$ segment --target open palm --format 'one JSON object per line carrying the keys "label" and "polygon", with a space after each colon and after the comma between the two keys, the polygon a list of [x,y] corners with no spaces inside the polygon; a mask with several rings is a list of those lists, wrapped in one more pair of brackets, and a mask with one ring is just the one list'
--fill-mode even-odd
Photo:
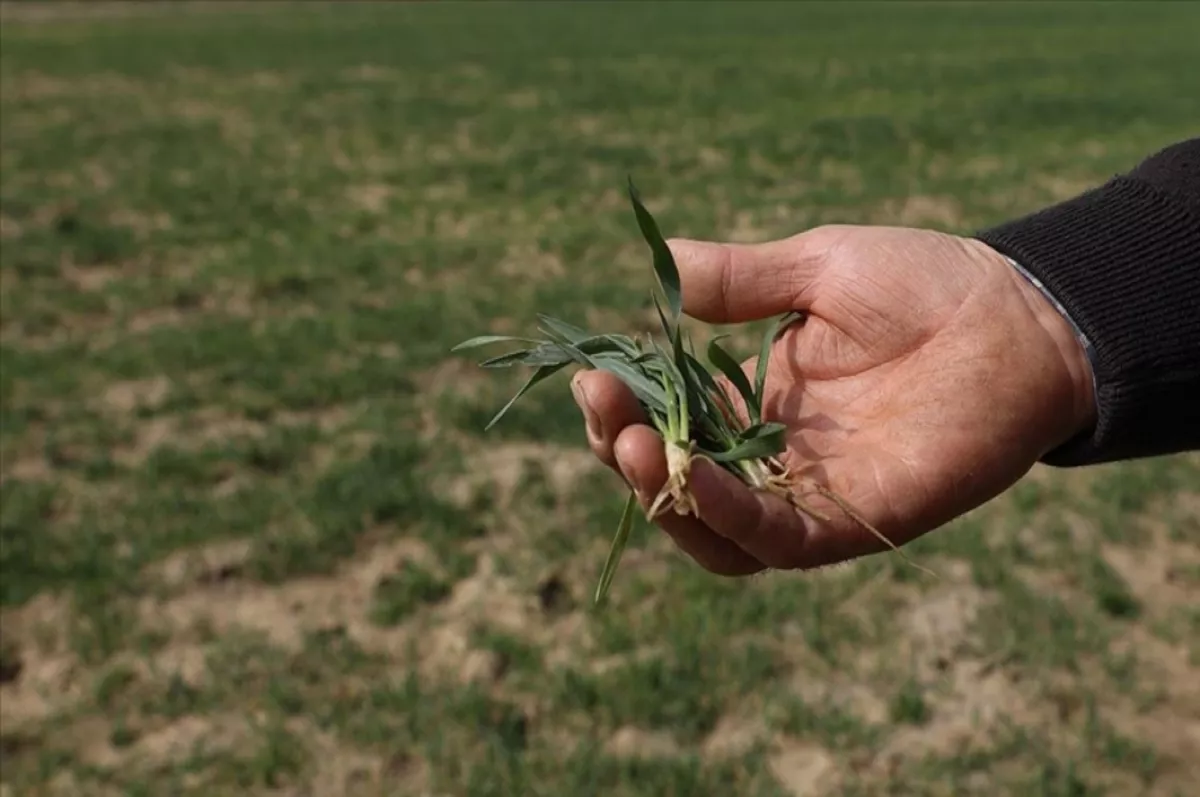
{"label": "open palm", "polygon": [[[789,426],[784,462],[794,471],[834,491],[894,544],[903,544],[994,497],[1021,477],[1045,453],[1091,423],[1091,387],[1085,359],[1064,318],[999,255],[978,241],[926,230],[882,227],[826,226],[783,240],[754,245],[670,241],[681,276],[685,312],[703,322],[727,324],[747,322],[799,310],[807,317],[785,330],[773,347],[765,390],[764,417]],[[693,559],[714,572],[728,575],[819,566],[879,551],[885,544],[819,493],[800,497],[828,518],[828,522],[800,513],[776,496],[752,491],[729,473],[701,459],[692,465],[691,484],[699,516],[661,514],[656,520]],[[660,437],[645,422],[635,398],[621,382],[605,372],[579,373],[573,385],[588,422],[588,439],[597,456],[624,476],[646,506],[668,474]]]}

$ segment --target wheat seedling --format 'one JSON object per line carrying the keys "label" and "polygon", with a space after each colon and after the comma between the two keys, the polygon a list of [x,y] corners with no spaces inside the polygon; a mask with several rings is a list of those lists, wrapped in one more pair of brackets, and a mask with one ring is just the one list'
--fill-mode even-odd
{"label": "wheat seedling", "polygon": [[[651,251],[658,292],[652,295],[666,341],[662,343],[618,334],[592,334],[572,324],[538,313],[540,338],[488,335],[472,338],[455,346],[453,352],[499,343],[519,343],[525,347],[481,361],[482,368],[522,366],[535,368],[533,373],[485,427],[490,430],[531,388],[571,364],[611,372],[630,388],[663,440],[669,476],[645,514],[649,520],[666,511],[696,515],[698,510],[689,488],[689,472],[694,458],[703,456],[737,476],[753,489],[770,492],[787,500],[792,507],[823,523],[831,520],[798,497],[801,480],[778,459],[785,448],[786,425],[763,418],[763,400],[768,361],[773,342],[786,327],[804,317],[799,313],[789,313],[775,320],[763,337],[753,383],[716,337],[707,345],[707,358],[712,370],[698,359],[690,337],[683,332],[680,276],[668,245],[630,180],[628,191],[639,228]],[[604,602],[631,530],[637,501],[630,490],[594,596],[596,605]],[[829,499],[893,550],[899,550],[832,490],[806,479],[805,487]],[[740,395],[745,407],[745,420],[736,412],[728,391],[716,378],[719,373]]]}

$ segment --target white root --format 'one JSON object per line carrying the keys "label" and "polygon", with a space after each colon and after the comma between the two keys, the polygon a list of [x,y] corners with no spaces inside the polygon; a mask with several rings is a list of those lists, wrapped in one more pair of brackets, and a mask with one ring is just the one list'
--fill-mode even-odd
{"label": "white root", "polygon": [[698,508],[689,488],[689,480],[691,464],[694,454],[694,444],[689,442],[685,445],[667,441],[664,445],[668,474],[667,479],[647,513],[651,520],[669,509],[673,509],[677,514],[698,516]]}
{"label": "white root", "polygon": [[[937,574],[915,562],[860,514],[842,497],[814,480],[797,476],[789,467],[772,457],[768,459],[760,472],[756,471],[750,475],[752,489],[760,489],[780,497],[796,510],[822,523],[831,523],[832,519],[801,498],[799,494],[802,489],[818,494],[834,503],[859,526],[865,529],[912,566],[936,578]],[[690,467],[694,457],[694,444],[666,443],[664,447],[668,469],[668,477],[646,516],[652,520],[670,508],[678,514],[698,516],[698,508],[689,486]]]}
{"label": "white root", "polygon": [[937,574],[912,560],[902,550],[852,507],[846,500],[830,489],[811,479],[803,479],[792,474],[788,468],[781,466],[783,471],[773,475],[767,490],[784,498],[795,509],[825,523],[831,522],[830,518],[799,498],[796,493],[802,482],[811,491],[833,502],[858,525],[869,532],[910,565],[935,578]]}

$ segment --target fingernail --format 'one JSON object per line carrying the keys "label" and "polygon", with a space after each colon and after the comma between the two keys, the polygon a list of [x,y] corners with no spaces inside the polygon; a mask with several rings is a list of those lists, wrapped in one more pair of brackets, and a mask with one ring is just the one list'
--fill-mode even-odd
{"label": "fingernail", "polygon": [[617,463],[622,475],[636,494],[639,501],[644,505],[648,503],[645,492],[638,473],[635,467],[618,456]]}
{"label": "fingernail", "polygon": [[579,376],[571,381],[571,389],[577,404],[580,408],[584,417],[588,432],[593,440],[602,440],[602,426],[598,416],[592,408],[586,393],[579,381]]}

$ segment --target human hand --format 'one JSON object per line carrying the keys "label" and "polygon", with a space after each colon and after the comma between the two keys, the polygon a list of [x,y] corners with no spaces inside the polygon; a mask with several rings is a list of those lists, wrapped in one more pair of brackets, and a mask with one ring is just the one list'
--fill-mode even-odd
{"label": "human hand", "polygon": [[[1043,454],[1095,423],[1090,366],[1066,319],[1000,255],[979,241],[921,229],[831,225],[773,242],[751,245],[669,240],[679,269],[685,314],[711,324],[735,324],[803,310],[807,319],[788,328],[773,345],[765,389],[764,418],[788,425],[787,448],[780,461],[836,493],[895,545],[902,545],[993,498],[1023,476]],[[766,569],[812,568],[884,550],[884,543],[819,494],[801,498],[830,519],[827,523],[802,514],[776,495],[754,490],[705,459],[692,463],[689,483],[699,515],[659,514],[655,522],[704,568],[721,575],[746,575]],[[597,457],[624,477],[647,508],[668,475],[662,440],[646,422],[635,397],[617,378],[603,371],[584,371],[571,384],[587,422],[589,443]],[[742,364],[752,375],[754,358]]]}

